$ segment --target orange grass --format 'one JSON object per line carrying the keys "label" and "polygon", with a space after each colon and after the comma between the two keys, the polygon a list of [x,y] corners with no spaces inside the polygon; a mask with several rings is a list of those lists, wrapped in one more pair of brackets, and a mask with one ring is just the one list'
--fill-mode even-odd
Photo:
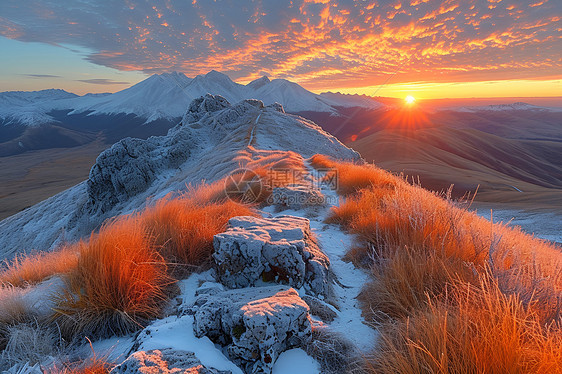
{"label": "orange grass", "polygon": [[65,336],[75,336],[79,333],[96,337],[111,334],[122,334],[133,331],[142,326],[148,321],[160,315],[162,305],[167,300],[166,291],[171,282],[167,272],[167,266],[162,257],[154,250],[153,239],[136,217],[124,216],[103,225],[98,234],[92,234],[88,242],[82,241],[77,244],[80,253],[77,268],[68,275],[68,291],[59,297],[56,313],[56,318]]}
{"label": "orange grass", "polygon": [[371,267],[372,280],[364,289],[360,297],[366,318],[378,324],[381,332],[381,343],[368,360],[369,371],[379,373],[431,373],[530,372],[535,373],[560,372],[562,305],[562,256],[558,247],[523,233],[520,229],[491,222],[461,208],[446,196],[440,196],[408,183],[370,166],[347,163],[331,163],[320,156],[319,163],[335,169],[344,186],[342,194],[348,194],[347,181],[365,178],[364,187],[342,201],[339,207],[334,207],[329,221],[339,223],[357,236],[359,243],[347,256],[359,264]]}
{"label": "orange grass", "polygon": [[39,283],[52,275],[66,273],[77,267],[78,253],[75,247],[69,246],[50,252],[44,252],[20,256],[15,258],[0,274],[0,284],[7,284],[18,287]]}
{"label": "orange grass", "polygon": [[51,369],[46,371],[46,373],[51,374],[109,374],[111,370],[112,365],[104,360],[95,357],[80,364],[66,364],[63,368],[59,368],[55,367]]}
{"label": "orange grass", "polygon": [[368,360],[368,371],[374,373],[499,373],[562,373],[562,336],[559,324],[544,326],[540,318],[522,303],[516,295],[507,295],[502,292],[495,281],[486,280],[484,276],[482,282],[476,287],[458,284],[452,288],[448,299],[428,300],[428,307],[414,312],[409,318],[393,323],[384,324],[381,328],[380,344]]}
{"label": "orange grass", "polygon": [[370,321],[377,323],[387,322],[391,319],[397,319],[407,317],[417,310],[425,307],[431,299],[445,295],[450,285],[455,284],[462,280],[472,283],[477,281],[471,268],[463,261],[454,257],[444,258],[422,248],[394,247],[396,248],[387,248],[384,252],[380,252],[373,256],[375,262],[371,264],[371,281],[366,284],[358,297],[359,301],[369,310],[365,310],[364,316]]}
{"label": "orange grass", "polygon": [[[312,166],[318,169],[331,169],[337,173],[337,192],[343,196],[353,194],[367,187],[375,185],[380,188],[393,189],[398,185],[405,182],[388,172],[373,165],[366,167],[356,164],[347,162],[343,163],[337,163],[326,156],[317,154],[310,158],[310,162]],[[327,178],[333,178],[333,175],[328,175]]]}
{"label": "orange grass", "polygon": [[142,223],[152,235],[157,249],[167,262],[178,265],[186,270],[206,264],[210,259],[213,249],[213,236],[225,230],[229,219],[235,216],[245,216],[256,215],[255,211],[249,206],[232,201],[212,202],[207,203],[191,198],[188,194],[173,199],[169,197],[161,199],[151,206],[145,209],[139,216]]}

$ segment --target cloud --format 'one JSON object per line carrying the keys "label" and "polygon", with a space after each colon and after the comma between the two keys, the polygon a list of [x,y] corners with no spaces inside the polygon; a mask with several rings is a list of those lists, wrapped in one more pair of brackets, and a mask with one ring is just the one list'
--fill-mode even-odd
{"label": "cloud", "polygon": [[42,74],[20,74],[27,77],[36,78],[60,78],[62,77],[58,75]]}
{"label": "cloud", "polygon": [[121,84],[125,85],[126,84],[130,84],[130,82],[118,81],[117,81],[110,79],[101,78],[98,78],[94,79],[90,79],[76,80],[76,81],[85,83],[103,85],[110,85]]}
{"label": "cloud", "polygon": [[210,2],[198,0],[186,1],[172,0],[151,2],[128,0],[113,2],[54,0],[3,0],[0,5],[0,35],[18,40],[40,42],[58,45],[75,45],[92,51],[85,57],[93,63],[121,70],[136,70],[153,73],[177,70],[192,76],[214,69],[226,72],[234,79],[249,80],[265,73],[271,76],[292,79],[310,88],[367,86],[384,82],[391,76],[394,83],[425,80],[442,82],[510,79],[538,79],[542,77],[560,77],[562,69],[562,2],[543,0],[531,4],[525,0],[452,0],[438,1],[416,0],[403,1],[395,0],[362,1],[354,0],[249,0]]}

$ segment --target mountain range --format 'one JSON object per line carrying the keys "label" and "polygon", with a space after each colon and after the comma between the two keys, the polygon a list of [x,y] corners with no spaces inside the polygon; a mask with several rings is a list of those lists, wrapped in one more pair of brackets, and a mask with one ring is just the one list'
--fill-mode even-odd
{"label": "mountain range", "polygon": [[295,113],[305,111],[337,113],[337,107],[361,107],[371,109],[379,108],[383,105],[366,96],[335,94],[314,94],[295,83],[284,79],[270,79],[264,76],[245,85],[236,83],[224,74],[213,70],[206,74],[190,78],[179,72],[156,74],[124,90],[111,94],[86,95],[80,96],[61,90],[52,89],[33,92],[0,92],[0,124],[21,124],[29,126],[36,126],[57,121],[56,117],[48,114],[54,111],[67,110],[69,115],[84,113],[95,115],[133,114],[144,119],[146,123],[161,119],[179,119],[192,100],[208,93],[218,94],[233,102],[237,102],[244,99],[259,99],[267,105],[276,102],[282,104],[287,112]]}

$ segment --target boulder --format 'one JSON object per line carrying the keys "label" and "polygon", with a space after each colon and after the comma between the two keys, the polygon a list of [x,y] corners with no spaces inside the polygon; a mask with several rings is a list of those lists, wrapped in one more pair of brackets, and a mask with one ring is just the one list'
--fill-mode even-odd
{"label": "boulder", "polygon": [[136,374],[138,373],[149,374],[231,374],[231,371],[222,371],[211,368],[204,367],[193,352],[184,351],[168,348],[160,350],[139,351],[132,354],[120,365],[114,368],[111,372],[113,374]]}
{"label": "boulder", "polygon": [[302,185],[291,185],[284,187],[277,187],[273,188],[272,193],[267,202],[273,205],[277,205],[281,207],[295,210],[315,206],[325,206],[325,198],[321,191],[310,186]]}
{"label": "boulder", "polygon": [[293,216],[284,215],[272,218],[259,218],[246,216],[230,218],[227,232],[214,235],[214,247],[215,251],[213,255],[219,281],[229,288],[240,288],[252,286],[264,281],[282,283],[298,288],[304,287],[308,291],[316,295],[331,296],[331,285],[329,269],[329,259],[320,249],[310,229],[309,219]]}
{"label": "boulder", "polygon": [[201,295],[195,303],[201,305],[194,314],[194,332],[197,337],[207,336],[214,342],[226,347],[227,355],[247,373],[271,373],[274,364],[278,356],[286,350],[297,347],[305,346],[310,343],[312,335],[312,327],[307,304],[300,297],[296,290],[283,286],[277,286],[250,288],[226,291],[213,295]]}
{"label": "boulder", "polygon": [[87,183],[88,203],[90,212],[99,211],[103,213],[109,210],[117,204],[125,201],[145,191],[163,170],[175,168],[187,160],[196,143],[191,133],[172,128],[168,133],[168,137],[151,137],[146,140],[131,138],[125,138],[100,154],[90,171]]}
{"label": "boulder", "polygon": [[281,113],[285,113],[285,111],[283,105],[277,102],[275,102],[271,104],[266,106],[267,108],[271,108]]}

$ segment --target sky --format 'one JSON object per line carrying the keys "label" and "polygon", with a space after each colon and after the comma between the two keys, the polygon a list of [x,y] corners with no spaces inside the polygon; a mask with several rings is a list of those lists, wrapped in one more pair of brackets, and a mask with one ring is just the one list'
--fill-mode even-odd
{"label": "sky", "polygon": [[381,96],[402,97],[411,94],[421,98],[527,96],[562,96],[562,0],[373,0],[235,0],[163,0],[159,1],[109,0],[0,0],[0,91],[60,88],[80,94],[88,92],[116,92],[155,73],[180,71],[191,77],[213,69],[226,73],[237,82],[246,83],[263,75],[291,80],[314,92],[334,91]]}

